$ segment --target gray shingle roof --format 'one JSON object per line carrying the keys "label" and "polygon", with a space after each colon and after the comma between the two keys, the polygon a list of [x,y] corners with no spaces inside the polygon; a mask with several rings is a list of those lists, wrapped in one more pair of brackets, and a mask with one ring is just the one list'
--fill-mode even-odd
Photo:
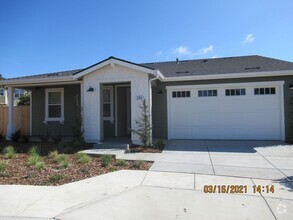
{"label": "gray shingle roof", "polygon": [[236,73],[253,72],[276,71],[289,70],[293,70],[293,63],[289,62],[261,56],[254,55],[252,56],[230,57],[222,58],[207,59],[191,60],[185,60],[179,61],[178,65],[176,61],[170,62],[146,63],[141,65],[150,67],[155,69],[159,69],[165,77],[190,76],[208,75],[215,74],[223,74]]}
{"label": "gray shingle roof", "polygon": [[[151,69],[156,69],[160,70],[162,74],[166,77],[193,76],[207,75],[218,74],[234,74],[248,72],[257,72],[274,71],[293,70],[293,63],[291,62],[276,59],[255,55],[251,56],[228,57],[222,58],[204,59],[190,60],[183,60],[178,63],[175,61],[161,62],[147,63],[137,64]],[[7,80],[16,79],[33,79],[42,78],[59,77],[63,77],[73,75],[88,68],[84,69],[80,69],[65,71],[50,73],[20,77],[7,79]],[[115,58],[114,56],[109,58]]]}

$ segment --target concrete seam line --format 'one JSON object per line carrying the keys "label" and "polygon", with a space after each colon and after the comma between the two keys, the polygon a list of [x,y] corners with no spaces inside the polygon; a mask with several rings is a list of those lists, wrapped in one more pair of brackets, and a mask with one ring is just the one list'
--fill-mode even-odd
{"label": "concrete seam line", "polygon": [[142,185],[145,180],[147,176],[150,171],[148,170],[144,176],[144,177],[140,184],[138,185]]}
{"label": "concrete seam line", "polygon": [[[260,194],[267,206],[271,212],[274,218],[277,220],[277,219],[271,208],[265,198],[261,192],[260,193]],[[256,185],[253,180],[254,179],[251,179],[254,185]]]}
{"label": "concrete seam line", "polygon": [[70,207],[66,209],[65,209],[55,216],[53,219],[58,219],[58,217],[57,216],[68,213],[73,211],[78,210],[86,206],[90,206],[95,204],[95,203],[111,199],[112,197],[116,197],[122,194],[127,193],[130,191],[132,191],[140,187],[139,185],[136,186],[130,189],[127,189],[123,191],[116,193],[113,194],[105,197],[106,198],[94,199],[93,200],[86,202],[81,202],[78,204]]}
{"label": "concrete seam line", "polygon": [[265,157],[257,151],[258,154],[264,159],[268,162],[270,163],[268,164],[270,164],[281,173],[288,179],[287,175],[283,172],[270,161]]}
{"label": "concrete seam line", "polygon": [[210,153],[208,145],[206,140],[205,139],[205,143],[208,153],[212,167],[212,169],[215,176],[215,171],[214,167]]}

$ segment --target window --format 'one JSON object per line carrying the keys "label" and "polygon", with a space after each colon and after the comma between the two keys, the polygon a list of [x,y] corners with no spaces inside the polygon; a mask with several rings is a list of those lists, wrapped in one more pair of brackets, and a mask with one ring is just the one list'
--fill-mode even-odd
{"label": "window", "polygon": [[266,88],[255,88],[254,90],[254,94],[257,95],[269,95],[276,94],[276,90],[273,86],[272,88],[268,87]]}
{"label": "window", "polygon": [[21,89],[15,89],[14,92],[14,96],[15,98],[19,98],[25,95],[24,94],[25,91]]}
{"label": "window", "polygon": [[46,89],[46,109],[45,113],[46,119],[45,117],[45,122],[50,121],[58,121],[63,122],[64,120],[64,89],[62,88],[55,88],[53,89]]}
{"label": "window", "polygon": [[190,91],[173,91],[172,93],[172,97],[175,98],[185,98],[190,97]]}
{"label": "window", "polygon": [[198,93],[198,97],[208,97],[217,96],[217,90],[199,90]]}
{"label": "window", "polygon": [[246,94],[246,89],[242,88],[243,89],[226,89],[225,92],[226,96],[245,96]]}
{"label": "window", "polygon": [[5,94],[5,89],[1,88],[0,89],[0,96],[4,96]]}
{"label": "window", "polygon": [[104,87],[103,92],[103,116],[104,120],[110,120],[112,121],[114,117],[113,116],[113,87]]}

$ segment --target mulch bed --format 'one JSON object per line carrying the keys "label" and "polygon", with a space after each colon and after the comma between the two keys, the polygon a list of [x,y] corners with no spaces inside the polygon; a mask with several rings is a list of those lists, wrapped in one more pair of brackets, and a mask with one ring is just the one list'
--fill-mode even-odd
{"label": "mulch bed", "polygon": [[[138,170],[148,170],[152,164],[152,162],[133,161],[127,161],[123,165],[117,164],[117,160],[113,158],[107,167],[102,167],[102,157],[90,157],[91,159],[89,163],[85,164],[80,163],[74,153],[67,153],[69,163],[69,167],[63,169],[59,167],[57,162],[53,159],[49,158],[48,153],[56,149],[56,144],[50,143],[41,143],[41,158],[45,165],[43,169],[39,169],[28,165],[28,156],[27,151],[32,144],[23,144],[21,143],[17,144],[13,143],[18,153],[11,159],[5,158],[3,153],[0,154],[0,162],[6,164],[5,172],[0,175],[0,184],[10,184],[33,185],[60,185],[80,180],[123,169]],[[0,143],[0,149],[2,153],[1,147],[5,146],[9,143]],[[52,176],[56,176],[53,180]]]}
{"label": "mulch bed", "polygon": [[140,146],[130,146],[129,151],[131,153],[161,153],[162,151],[161,149],[155,148],[147,148]]}

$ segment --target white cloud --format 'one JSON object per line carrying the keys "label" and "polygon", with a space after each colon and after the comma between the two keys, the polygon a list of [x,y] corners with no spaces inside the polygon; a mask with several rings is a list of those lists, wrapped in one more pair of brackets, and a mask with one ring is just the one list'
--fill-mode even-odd
{"label": "white cloud", "polygon": [[190,58],[195,56],[204,55],[205,55],[213,51],[214,47],[213,45],[208,45],[210,46],[204,47],[196,51],[195,52],[191,50],[186,46],[178,46],[180,47],[170,49],[169,52],[170,53],[173,55],[176,55],[178,57],[186,57]]}
{"label": "white cloud", "polygon": [[213,59],[215,58],[219,58],[217,57],[219,56],[215,55],[210,58],[214,58]]}
{"label": "white cloud", "polygon": [[208,47],[203,48],[199,50],[197,54],[199,55],[203,55],[208,54],[208,53],[213,51],[213,45],[209,45]]}
{"label": "white cloud", "polygon": [[254,35],[250,33],[249,35],[248,33],[244,41],[242,42],[245,43],[252,43],[255,39]]}

